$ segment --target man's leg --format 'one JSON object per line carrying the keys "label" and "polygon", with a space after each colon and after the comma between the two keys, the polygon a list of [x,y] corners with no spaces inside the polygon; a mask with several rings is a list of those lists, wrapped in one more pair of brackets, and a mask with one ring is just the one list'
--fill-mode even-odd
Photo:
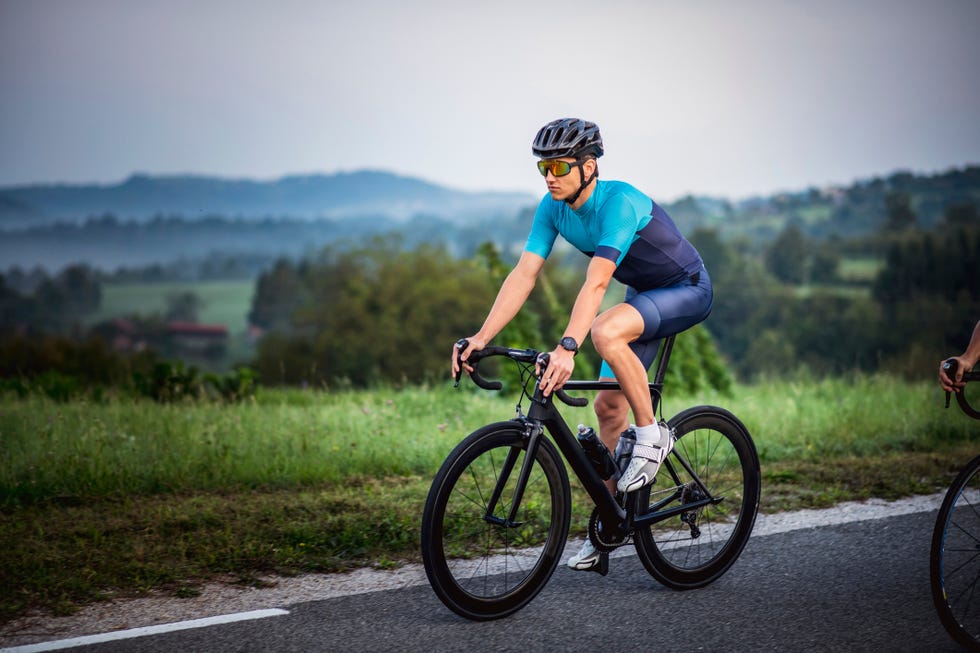
{"label": "man's leg", "polygon": [[[622,389],[622,393],[633,412],[634,422],[640,427],[654,422],[653,408],[648,386],[647,370],[629,345],[644,333],[644,320],[639,311],[629,304],[620,304],[599,315],[593,324],[591,337],[597,351],[612,369]],[[624,424],[619,432],[626,429]]]}
{"label": "man's leg", "polygon": [[664,434],[656,423],[648,385],[647,368],[629,345],[642,336],[646,325],[644,318],[637,308],[629,304],[620,304],[599,316],[593,325],[592,338],[597,350],[612,370],[619,382],[627,402],[632,409],[636,428],[636,442],[630,464],[617,483],[617,489],[624,491],[633,491],[653,482],[660,465],[672,448],[671,436]]}
{"label": "man's leg", "polygon": [[[622,304],[600,315],[593,324],[591,334],[593,342],[601,356],[611,365],[610,356],[619,363],[619,352],[612,351],[616,343],[621,342],[627,356],[631,357],[636,366],[640,368],[647,407],[640,407],[639,414],[653,416],[652,403],[647,389],[646,372],[641,361],[629,347],[629,343],[643,333],[643,321],[638,311],[627,304]],[[620,435],[629,425],[629,409],[632,405],[627,392],[604,390],[599,392],[594,403],[599,429],[600,438],[612,455],[618,442]],[[568,566],[576,570],[592,570],[600,567],[600,554],[587,539],[578,553],[569,559]],[[616,479],[610,479],[606,482],[611,495],[616,492]],[[623,387],[620,370],[614,367],[613,371]],[[603,376],[600,380],[616,380]],[[635,416],[638,410],[633,406]]]}
{"label": "man's leg", "polygon": [[[617,390],[600,390],[597,395],[593,404],[597,419],[600,438],[612,455],[615,452],[621,433],[629,427],[629,405],[624,394]],[[611,494],[615,494],[616,486],[616,479],[612,478],[605,481]],[[611,377],[600,377],[599,381],[616,381]]]}

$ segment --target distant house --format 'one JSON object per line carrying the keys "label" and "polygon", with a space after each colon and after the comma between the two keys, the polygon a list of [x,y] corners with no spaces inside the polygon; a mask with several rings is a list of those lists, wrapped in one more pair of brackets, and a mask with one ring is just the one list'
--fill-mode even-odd
{"label": "distant house", "polygon": [[225,354],[228,346],[229,334],[228,328],[221,324],[204,324],[192,322],[174,321],[163,323],[138,319],[114,318],[96,325],[92,329],[92,333],[98,335],[116,352],[132,353],[147,350],[153,350],[167,358],[174,357],[197,362],[218,358]]}
{"label": "distant house", "polygon": [[228,339],[228,329],[225,325],[217,324],[205,324],[189,322],[167,322],[166,334],[172,346],[179,351],[188,352],[207,352],[212,353],[218,350],[222,350],[226,347]]}

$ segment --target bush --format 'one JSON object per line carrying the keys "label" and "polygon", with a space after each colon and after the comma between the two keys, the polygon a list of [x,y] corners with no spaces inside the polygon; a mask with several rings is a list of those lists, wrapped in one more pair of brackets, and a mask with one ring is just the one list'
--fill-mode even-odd
{"label": "bush", "polygon": [[162,403],[207,399],[235,402],[254,397],[258,385],[256,371],[243,367],[226,374],[203,374],[196,368],[179,361],[160,360],[155,352],[148,351],[127,355],[112,351],[98,338],[80,341],[57,337],[28,338],[23,336],[0,340],[0,392],[11,392],[22,398],[34,393],[44,395],[55,401],[64,402],[83,397],[102,402],[107,389],[127,394],[151,398]]}

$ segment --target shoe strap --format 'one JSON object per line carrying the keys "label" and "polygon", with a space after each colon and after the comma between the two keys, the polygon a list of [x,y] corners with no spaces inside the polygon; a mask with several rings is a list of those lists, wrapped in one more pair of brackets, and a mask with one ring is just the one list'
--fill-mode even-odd
{"label": "shoe strap", "polygon": [[660,462],[666,456],[667,448],[655,445],[651,445],[636,443],[634,447],[632,454],[635,457],[639,457]]}

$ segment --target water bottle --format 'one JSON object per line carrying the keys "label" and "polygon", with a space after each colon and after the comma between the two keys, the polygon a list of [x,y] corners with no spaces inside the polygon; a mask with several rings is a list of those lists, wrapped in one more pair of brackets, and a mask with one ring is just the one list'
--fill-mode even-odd
{"label": "water bottle", "polygon": [[636,440],[635,428],[631,427],[622,433],[616,448],[614,457],[620,475],[624,474],[630,461]]}
{"label": "water bottle", "polygon": [[585,451],[593,467],[602,479],[609,479],[616,471],[616,464],[612,456],[607,448],[602,442],[592,428],[584,425],[579,425],[577,439]]}

